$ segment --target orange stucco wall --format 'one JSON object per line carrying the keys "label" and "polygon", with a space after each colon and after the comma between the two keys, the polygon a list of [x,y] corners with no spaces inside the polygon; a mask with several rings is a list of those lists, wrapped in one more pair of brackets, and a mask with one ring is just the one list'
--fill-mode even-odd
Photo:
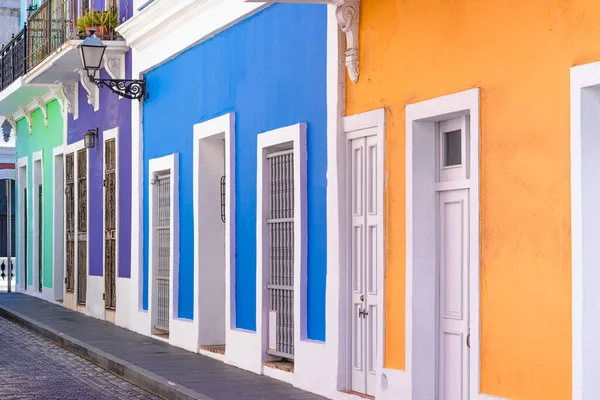
{"label": "orange stucco wall", "polygon": [[572,66],[600,60],[600,3],[596,0],[362,0],[360,22],[360,80],[355,84],[348,81],[346,114],[350,115],[382,107],[386,107],[386,204],[387,244],[386,297],[386,368],[405,369],[405,105],[411,103],[477,87],[481,88],[481,200],[481,392],[513,399],[565,400],[571,398],[571,281],[570,248],[569,70]]}

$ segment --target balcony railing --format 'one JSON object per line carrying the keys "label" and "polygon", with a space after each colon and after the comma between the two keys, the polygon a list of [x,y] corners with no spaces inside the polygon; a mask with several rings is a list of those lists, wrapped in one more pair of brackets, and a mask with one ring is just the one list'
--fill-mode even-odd
{"label": "balcony railing", "polygon": [[27,71],[38,65],[64,43],[71,38],[76,38],[76,19],[72,7],[73,0],[46,0],[28,17],[27,44]]}
{"label": "balcony railing", "polygon": [[26,72],[26,49],[27,27],[25,26],[17,35],[13,37],[9,43],[2,47],[0,51],[0,91],[4,90],[7,87]]}

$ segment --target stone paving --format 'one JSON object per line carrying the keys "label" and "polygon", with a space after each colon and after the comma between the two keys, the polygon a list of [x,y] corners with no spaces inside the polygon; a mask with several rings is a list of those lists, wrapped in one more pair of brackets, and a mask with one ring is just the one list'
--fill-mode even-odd
{"label": "stone paving", "polygon": [[97,400],[106,399],[151,400],[159,398],[123,380],[62,348],[19,326],[0,317],[0,399],[5,400],[41,399],[48,400]]}
{"label": "stone paving", "polygon": [[0,293],[0,310],[21,315],[17,319],[25,318],[38,327],[44,327],[117,358],[123,363],[127,363],[169,382],[169,385],[186,388],[209,400],[325,400],[325,398],[299,389],[287,383],[239,369],[220,361],[175,347],[156,339],[141,335],[114,325],[82,314],[32,296],[16,293]]}

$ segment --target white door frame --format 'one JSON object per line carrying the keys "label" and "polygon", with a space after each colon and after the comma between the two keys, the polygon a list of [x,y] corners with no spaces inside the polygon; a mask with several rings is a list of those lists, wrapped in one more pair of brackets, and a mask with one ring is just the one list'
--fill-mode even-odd
{"label": "white door frame", "polygon": [[600,398],[600,382],[597,378],[597,372],[600,368],[600,346],[597,339],[600,334],[600,319],[598,315],[600,304],[600,276],[598,272],[597,261],[600,256],[600,248],[597,243],[600,238],[600,210],[597,205],[600,200],[600,170],[598,160],[600,144],[597,128],[600,121],[600,61],[571,68],[571,199],[572,283],[572,399],[576,400]]}
{"label": "white door frame", "polygon": [[[64,211],[65,207],[64,165],[63,145],[53,148],[53,171],[53,192],[54,196],[53,207],[53,236],[52,240],[53,258],[53,288],[55,301],[63,301],[65,285],[64,284],[65,257],[66,247],[65,234],[66,216]],[[60,229],[57,222],[60,218],[62,221],[62,229]],[[61,163],[61,167],[57,170],[57,163]],[[58,183],[60,178],[60,186]]]}
{"label": "white door frame", "polygon": [[[235,113],[231,112],[209,120],[193,125],[193,177],[194,229],[194,314],[197,345],[226,344],[227,333],[235,324],[234,317],[235,291],[235,274],[233,270],[235,263],[235,132]],[[214,217],[219,200],[211,191],[204,193],[206,187],[216,190],[211,172],[214,174],[215,157],[205,160],[204,154],[214,152],[219,146],[215,146],[220,140],[224,140],[223,161],[224,174],[226,178],[225,187],[225,223]],[[213,293],[212,286],[221,284],[221,277],[223,281],[223,310],[210,303],[210,297]],[[220,255],[219,236],[213,234],[222,229],[224,234],[223,254]],[[214,324],[222,325],[222,332],[209,326]],[[224,268],[222,276],[217,270]],[[218,343],[221,339],[223,343]]]}
{"label": "white door frame", "polygon": [[380,238],[378,252],[378,259],[381,260],[380,267],[377,272],[378,292],[377,333],[377,363],[376,367],[377,375],[376,382],[377,394],[381,389],[381,377],[384,365],[385,315],[384,294],[385,290],[384,271],[386,267],[385,252],[385,156],[385,110],[384,108],[349,116],[343,118],[344,150],[338,153],[343,167],[339,173],[340,181],[338,182],[340,193],[344,193],[346,199],[339,202],[343,219],[344,230],[340,230],[341,247],[345,250],[345,262],[340,269],[340,281],[342,285],[340,289],[340,340],[345,351],[340,352],[340,363],[343,372],[346,390],[350,390],[352,386],[351,345],[351,310],[349,306],[352,300],[351,285],[351,275],[348,266],[350,259],[349,253],[351,249],[349,237],[351,227],[347,195],[349,190],[347,176],[348,162],[347,157],[350,140],[366,136],[360,132],[366,129],[373,128],[377,129],[378,159],[377,165],[379,179],[378,188],[381,193],[377,200],[379,209],[384,210],[378,234]]}
{"label": "white door frame", "polygon": [[[28,189],[28,156],[25,156],[18,159],[17,166],[17,201],[18,217],[16,223],[19,227],[18,232],[20,233],[17,238],[18,242],[17,251],[17,268],[18,282],[17,286],[20,291],[26,291],[30,290],[29,284],[24,280],[26,273],[27,265],[24,265],[22,261],[27,258],[28,264],[31,260],[25,254],[28,250],[25,246],[25,236],[28,236],[28,226],[24,225],[23,216],[26,208],[28,208],[28,201],[23,195],[23,189]],[[28,222],[30,217],[28,211]]]}
{"label": "white door frame", "polygon": [[[119,126],[111,129],[103,131],[103,138],[101,142],[102,148],[102,179],[104,183],[106,172],[106,142],[115,138],[115,227],[115,297],[117,297],[117,283],[119,275],[119,237],[120,229],[119,221],[120,217],[119,196],[119,173],[120,169],[119,154]],[[106,298],[105,274],[106,256],[106,220],[105,216],[106,212],[106,188],[103,184],[102,197],[102,277],[104,281],[102,285],[102,290]],[[106,299],[105,297],[103,308],[106,316]]]}
{"label": "white door frame", "polygon": [[[435,340],[437,329],[436,313],[437,299],[418,299],[419,295],[435,290],[435,264],[436,243],[430,239],[435,237],[435,188],[436,122],[467,115],[469,119],[470,145],[468,151],[470,162],[468,182],[459,182],[460,186],[466,185],[469,189],[470,273],[469,285],[470,297],[469,309],[471,331],[470,346],[470,400],[480,399],[480,341],[479,312],[480,308],[479,291],[480,244],[479,201],[479,136],[480,90],[477,88],[408,105],[406,109],[406,367],[409,398],[434,398],[437,379],[435,371],[437,367]],[[413,267],[415,262],[419,262],[419,268]]]}
{"label": "white door frame", "polygon": [[[42,150],[40,150],[32,153],[33,168],[32,173],[32,186],[30,195],[32,196],[32,202],[33,242],[33,249],[32,253],[33,263],[33,272],[32,270],[34,293],[38,296],[42,296],[43,292],[43,279],[44,271],[43,258],[41,268],[42,276],[40,276],[39,254],[40,250],[39,246],[38,237],[40,235],[39,228],[39,195],[37,190],[39,185],[42,184],[42,189],[44,192],[44,184],[43,157]],[[42,204],[42,258],[44,254],[44,245],[43,226],[44,204]],[[42,192],[42,203],[45,203],[45,197]],[[39,283],[42,282],[42,291],[39,290]]]}

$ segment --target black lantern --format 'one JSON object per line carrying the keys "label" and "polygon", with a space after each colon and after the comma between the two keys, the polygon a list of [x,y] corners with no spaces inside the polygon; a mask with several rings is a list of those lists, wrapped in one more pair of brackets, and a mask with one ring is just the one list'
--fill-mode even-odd
{"label": "black lantern", "polygon": [[90,149],[94,148],[95,144],[95,140],[98,136],[98,128],[93,129],[89,130],[88,131],[84,133],[84,146],[86,149]]}
{"label": "black lantern", "polygon": [[96,35],[94,29],[89,29],[89,34],[79,47],[80,56],[83,68],[87,73],[90,80],[99,87],[107,87],[114,92],[123,97],[141,100],[147,98],[145,80],[111,79],[105,79],[95,78],[96,73],[100,70],[106,47]]}

